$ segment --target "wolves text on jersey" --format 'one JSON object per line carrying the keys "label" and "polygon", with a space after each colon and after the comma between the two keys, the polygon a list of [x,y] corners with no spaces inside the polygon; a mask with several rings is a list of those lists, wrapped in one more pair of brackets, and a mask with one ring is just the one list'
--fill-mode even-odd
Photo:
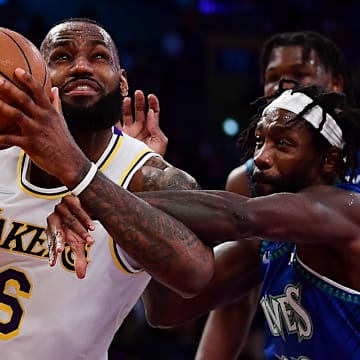
{"label": "wolves text on jersey", "polygon": [[299,344],[303,339],[307,339],[311,337],[313,333],[313,325],[310,316],[301,304],[301,288],[300,284],[296,285],[291,284],[286,286],[284,293],[277,296],[265,295],[260,302],[269,328],[273,336],[281,336],[285,342],[285,332],[288,334],[297,334]]}

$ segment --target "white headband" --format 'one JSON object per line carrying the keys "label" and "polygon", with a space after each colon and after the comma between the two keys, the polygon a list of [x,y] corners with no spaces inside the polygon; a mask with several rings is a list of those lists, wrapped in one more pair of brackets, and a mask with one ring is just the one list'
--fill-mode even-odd
{"label": "white headband", "polygon": [[[313,102],[313,99],[300,92],[292,92],[292,90],[285,90],[279,97],[272,101],[269,105],[265,107],[261,115],[265,116],[270,109],[279,108],[295,113],[297,116],[309,104]],[[343,149],[345,142],[344,142],[341,129],[336,122],[333,117],[326,113],[326,119],[320,132],[329,142],[333,146]],[[323,113],[324,111],[318,104],[307,111],[307,112],[301,116],[312,125],[316,129],[318,129],[323,119]]]}

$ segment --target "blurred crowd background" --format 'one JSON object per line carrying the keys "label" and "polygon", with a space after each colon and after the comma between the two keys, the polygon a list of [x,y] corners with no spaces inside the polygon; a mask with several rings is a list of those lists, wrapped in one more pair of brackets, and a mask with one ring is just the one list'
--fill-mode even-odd
{"label": "blurred crowd background", "polygon": [[[20,32],[38,45],[50,27],[57,21],[70,17],[86,17],[99,21],[113,37],[119,49],[121,65],[127,71],[131,96],[136,89],[141,89],[146,93],[154,93],[160,98],[161,112],[161,127],[170,140],[165,159],[195,176],[203,188],[223,189],[228,172],[240,163],[241,150],[236,148],[235,143],[240,130],[246,127],[252,112],[249,103],[262,94],[258,63],[259,50],[265,39],[277,32],[301,30],[316,30],[329,37],[337,43],[344,53],[353,70],[356,96],[360,96],[359,76],[360,70],[360,2],[355,0],[280,0],[276,1],[256,0],[82,0],[41,1],[37,0],[0,0],[0,26],[8,27]],[[142,307],[139,303],[117,335],[110,350],[110,360],[130,360],[163,359],[182,360],[193,358],[205,318],[178,329],[170,330],[151,329],[145,322]],[[245,353],[240,359],[262,360],[262,320],[260,314],[255,322]]]}

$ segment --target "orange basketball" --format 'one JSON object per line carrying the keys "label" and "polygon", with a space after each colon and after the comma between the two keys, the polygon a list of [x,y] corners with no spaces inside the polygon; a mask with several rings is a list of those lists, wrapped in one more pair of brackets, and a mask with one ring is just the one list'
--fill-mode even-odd
{"label": "orange basketball", "polygon": [[[48,94],[50,95],[51,85],[50,77],[44,59],[35,45],[22,35],[12,30],[6,28],[0,27],[0,76],[10,81],[19,87],[22,87],[15,77],[14,70],[18,67],[20,67],[27,71],[45,87]],[[11,131],[12,124],[3,119],[0,118],[0,132],[4,134]]]}

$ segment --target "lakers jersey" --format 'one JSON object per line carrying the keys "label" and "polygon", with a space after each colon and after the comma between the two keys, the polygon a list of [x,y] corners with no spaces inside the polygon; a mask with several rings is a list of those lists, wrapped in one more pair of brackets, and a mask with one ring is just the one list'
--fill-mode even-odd
{"label": "lakers jersey", "polygon": [[360,292],[345,287],[317,273],[308,267],[297,257],[295,245],[290,243],[278,243],[263,241],[261,251],[264,274],[264,284],[260,304],[265,315],[267,344],[265,351],[266,359],[298,360],[341,359],[360,359]]}
{"label": "lakers jersey", "polygon": [[[17,147],[0,151],[1,172],[0,178],[0,358],[8,360],[28,359],[41,360],[71,360],[75,359],[102,360],[107,358],[107,350],[115,333],[144,290],[151,277],[145,272],[132,268],[124,255],[100,223],[95,222],[96,230],[92,233],[96,243],[87,249],[88,268],[85,279],[80,280],[75,276],[73,259],[67,247],[54,268],[49,267],[45,232],[47,215],[68,191],[65,187],[47,189],[35,186],[28,179],[30,163],[28,156]],[[146,145],[124,134],[113,134],[111,141],[97,163],[98,168],[113,181],[126,188],[135,172],[151,157],[155,155]]]}

